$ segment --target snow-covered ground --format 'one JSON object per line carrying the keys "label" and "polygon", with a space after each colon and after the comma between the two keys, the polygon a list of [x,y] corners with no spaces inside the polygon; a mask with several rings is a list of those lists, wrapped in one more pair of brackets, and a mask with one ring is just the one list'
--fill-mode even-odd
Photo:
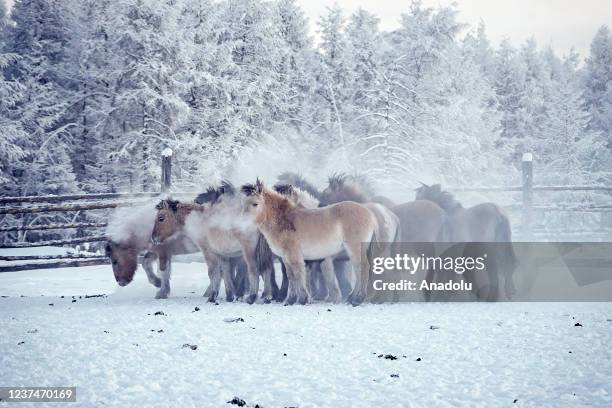
{"label": "snow-covered ground", "polygon": [[[499,407],[522,406],[545,407],[585,406],[612,407],[612,303],[471,303],[371,305],[359,306],[320,304],[287,307],[277,304],[207,303],[202,295],[208,280],[202,263],[175,263],[171,297],[166,300],[153,300],[155,289],[147,283],[143,270],[139,270],[133,283],[121,289],[114,282],[110,266],[102,266],[7,273],[0,274],[0,378],[0,386],[77,386],[77,407],[231,407],[227,402],[238,396],[250,407],[403,407],[474,406]],[[183,344],[198,345],[195,351]],[[108,294],[100,298],[85,295]]]}

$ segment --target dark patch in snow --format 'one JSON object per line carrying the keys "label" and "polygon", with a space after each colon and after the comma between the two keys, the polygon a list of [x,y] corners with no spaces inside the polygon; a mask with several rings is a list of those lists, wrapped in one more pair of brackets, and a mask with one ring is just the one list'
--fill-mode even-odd
{"label": "dark patch in snow", "polygon": [[196,345],[194,345],[186,343],[182,345],[182,348],[190,348],[191,350],[195,350],[199,347]]}
{"label": "dark patch in snow", "polygon": [[398,358],[397,356],[389,354],[384,355],[379,353],[378,358],[382,358],[390,360],[397,360]]}
{"label": "dark patch in snow", "polygon": [[165,313],[162,311],[158,311],[154,313],[155,316],[162,315],[160,316],[165,316]]}
{"label": "dark patch in snow", "polygon": [[63,295],[59,297],[62,298],[62,299],[66,297]]}
{"label": "dark patch in snow", "polygon": [[244,400],[237,397],[235,397],[231,400],[226,402],[229,404],[238,405],[236,406],[242,407],[246,406],[246,402]]}
{"label": "dark patch in snow", "polygon": [[21,342],[17,343],[17,345],[21,345],[25,344],[25,341],[19,341]]}
{"label": "dark patch in snow", "polygon": [[435,330],[439,329],[439,327],[434,325],[430,325],[429,329],[431,330]]}
{"label": "dark patch in snow", "polygon": [[286,353],[282,353],[284,354],[282,355],[286,357],[288,355]]}
{"label": "dark patch in snow", "polygon": [[390,374],[390,377],[393,378],[399,378],[399,374]]}
{"label": "dark patch in snow", "polygon": [[156,332],[160,333],[163,333],[164,331],[165,330],[161,329]]}
{"label": "dark patch in snow", "polygon": [[33,334],[38,332],[38,330],[36,329],[31,329],[33,330],[28,330],[27,333]]}
{"label": "dark patch in snow", "polygon": [[328,308],[327,311],[328,312],[332,312],[332,310]]}
{"label": "dark patch in snow", "polygon": [[70,302],[75,303],[78,301],[75,299],[74,299]]}
{"label": "dark patch in snow", "polygon": [[418,361],[422,361],[422,360],[419,356],[415,361],[420,362]]}
{"label": "dark patch in snow", "polygon": [[238,318],[224,318],[223,321],[227,323],[240,322],[244,322],[244,319],[240,317],[236,317]]}
{"label": "dark patch in snow", "polygon": [[193,311],[194,312],[200,311],[200,308],[196,306]]}
{"label": "dark patch in snow", "polygon": [[110,333],[110,332],[106,330],[102,331],[107,334]]}
{"label": "dark patch in snow", "polygon": [[102,297],[106,297],[106,294],[98,294],[94,295],[85,295],[85,297],[86,299],[91,298]]}
{"label": "dark patch in snow", "polygon": [[515,405],[518,401],[518,399],[514,399],[513,402]]}
{"label": "dark patch in snow", "polygon": [[580,327],[584,326],[580,323],[578,322],[574,324],[574,327]]}
{"label": "dark patch in snow", "polygon": [[49,306],[54,306],[54,304],[53,303],[49,303]]}

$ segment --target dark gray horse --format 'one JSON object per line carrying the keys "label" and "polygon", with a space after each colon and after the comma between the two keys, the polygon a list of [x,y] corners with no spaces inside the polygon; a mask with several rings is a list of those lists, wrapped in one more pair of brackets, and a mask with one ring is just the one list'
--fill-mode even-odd
{"label": "dark gray horse", "polygon": [[[441,185],[437,184],[430,186],[424,184],[416,190],[416,199],[429,200],[438,204],[448,215],[446,222],[440,232],[438,240],[442,242],[473,243],[510,243],[506,245],[488,245],[487,253],[494,252],[494,262],[489,262],[486,267],[489,272],[489,283],[486,290],[478,295],[478,299],[495,300],[499,299],[499,282],[498,273],[504,277],[506,297],[511,298],[515,291],[512,276],[516,263],[516,258],[511,244],[512,238],[510,223],[508,218],[495,203],[483,203],[467,208],[457,201],[453,195],[447,191],[442,190]],[[465,248],[475,249],[475,245],[469,245]]]}

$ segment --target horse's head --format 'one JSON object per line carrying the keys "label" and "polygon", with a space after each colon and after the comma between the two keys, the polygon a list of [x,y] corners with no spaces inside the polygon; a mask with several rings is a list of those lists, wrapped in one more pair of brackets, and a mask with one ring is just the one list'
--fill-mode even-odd
{"label": "horse's head", "polygon": [[151,237],[151,240],[154,244],[159,245],[177,233],[182,229],[182,226],[178,216],[178,206],[179,202],[169,199],[161,201],[156,207],[157,213]]}
{"label": "horse's head", "polygon": [[421,186],[415,189],[416,192],[415,197],[418,200],[424,200],[437,201],[442,192],[440,184],[428,185],[420,181]]}
{"label": "horse's head", "polygon": [[134,247],[127,244],[122,244],[109,240],[105,246],[105,252],[107,257],[110,258],[113,271],[116,282],[121,286],[125,286],[131,282],[134,276],[137,266],[138,251]]}
{"label": "horse's head", "polygon": [[246,184],[241,187],[241,191],[244,196],[243,205],[243,213],[252,221],[259,223],[263,218],[265,212],[264,189],[263,182],[258,179],[255,184]]}

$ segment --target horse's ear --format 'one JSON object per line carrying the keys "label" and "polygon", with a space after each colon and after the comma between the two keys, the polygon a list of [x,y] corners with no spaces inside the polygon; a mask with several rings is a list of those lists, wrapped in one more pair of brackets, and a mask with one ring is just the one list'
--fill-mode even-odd
{"label": "horse's ear", "polygon": [[168,200],[168,204],[170,209],[174,212],[176,212],[178,208],[179,201],[173,200]]}
{"label": "horse's ear", "polygon": [[263,191],[264,186],[262,181],[258,178],[257,177],[256,184],[256,192],[257,194],[261,194]]}
{"label": "horse's ear", "polygon": [[162,200],[154,207],[158,210],[162,210],[164,207],[165,202],[166,201]]}

